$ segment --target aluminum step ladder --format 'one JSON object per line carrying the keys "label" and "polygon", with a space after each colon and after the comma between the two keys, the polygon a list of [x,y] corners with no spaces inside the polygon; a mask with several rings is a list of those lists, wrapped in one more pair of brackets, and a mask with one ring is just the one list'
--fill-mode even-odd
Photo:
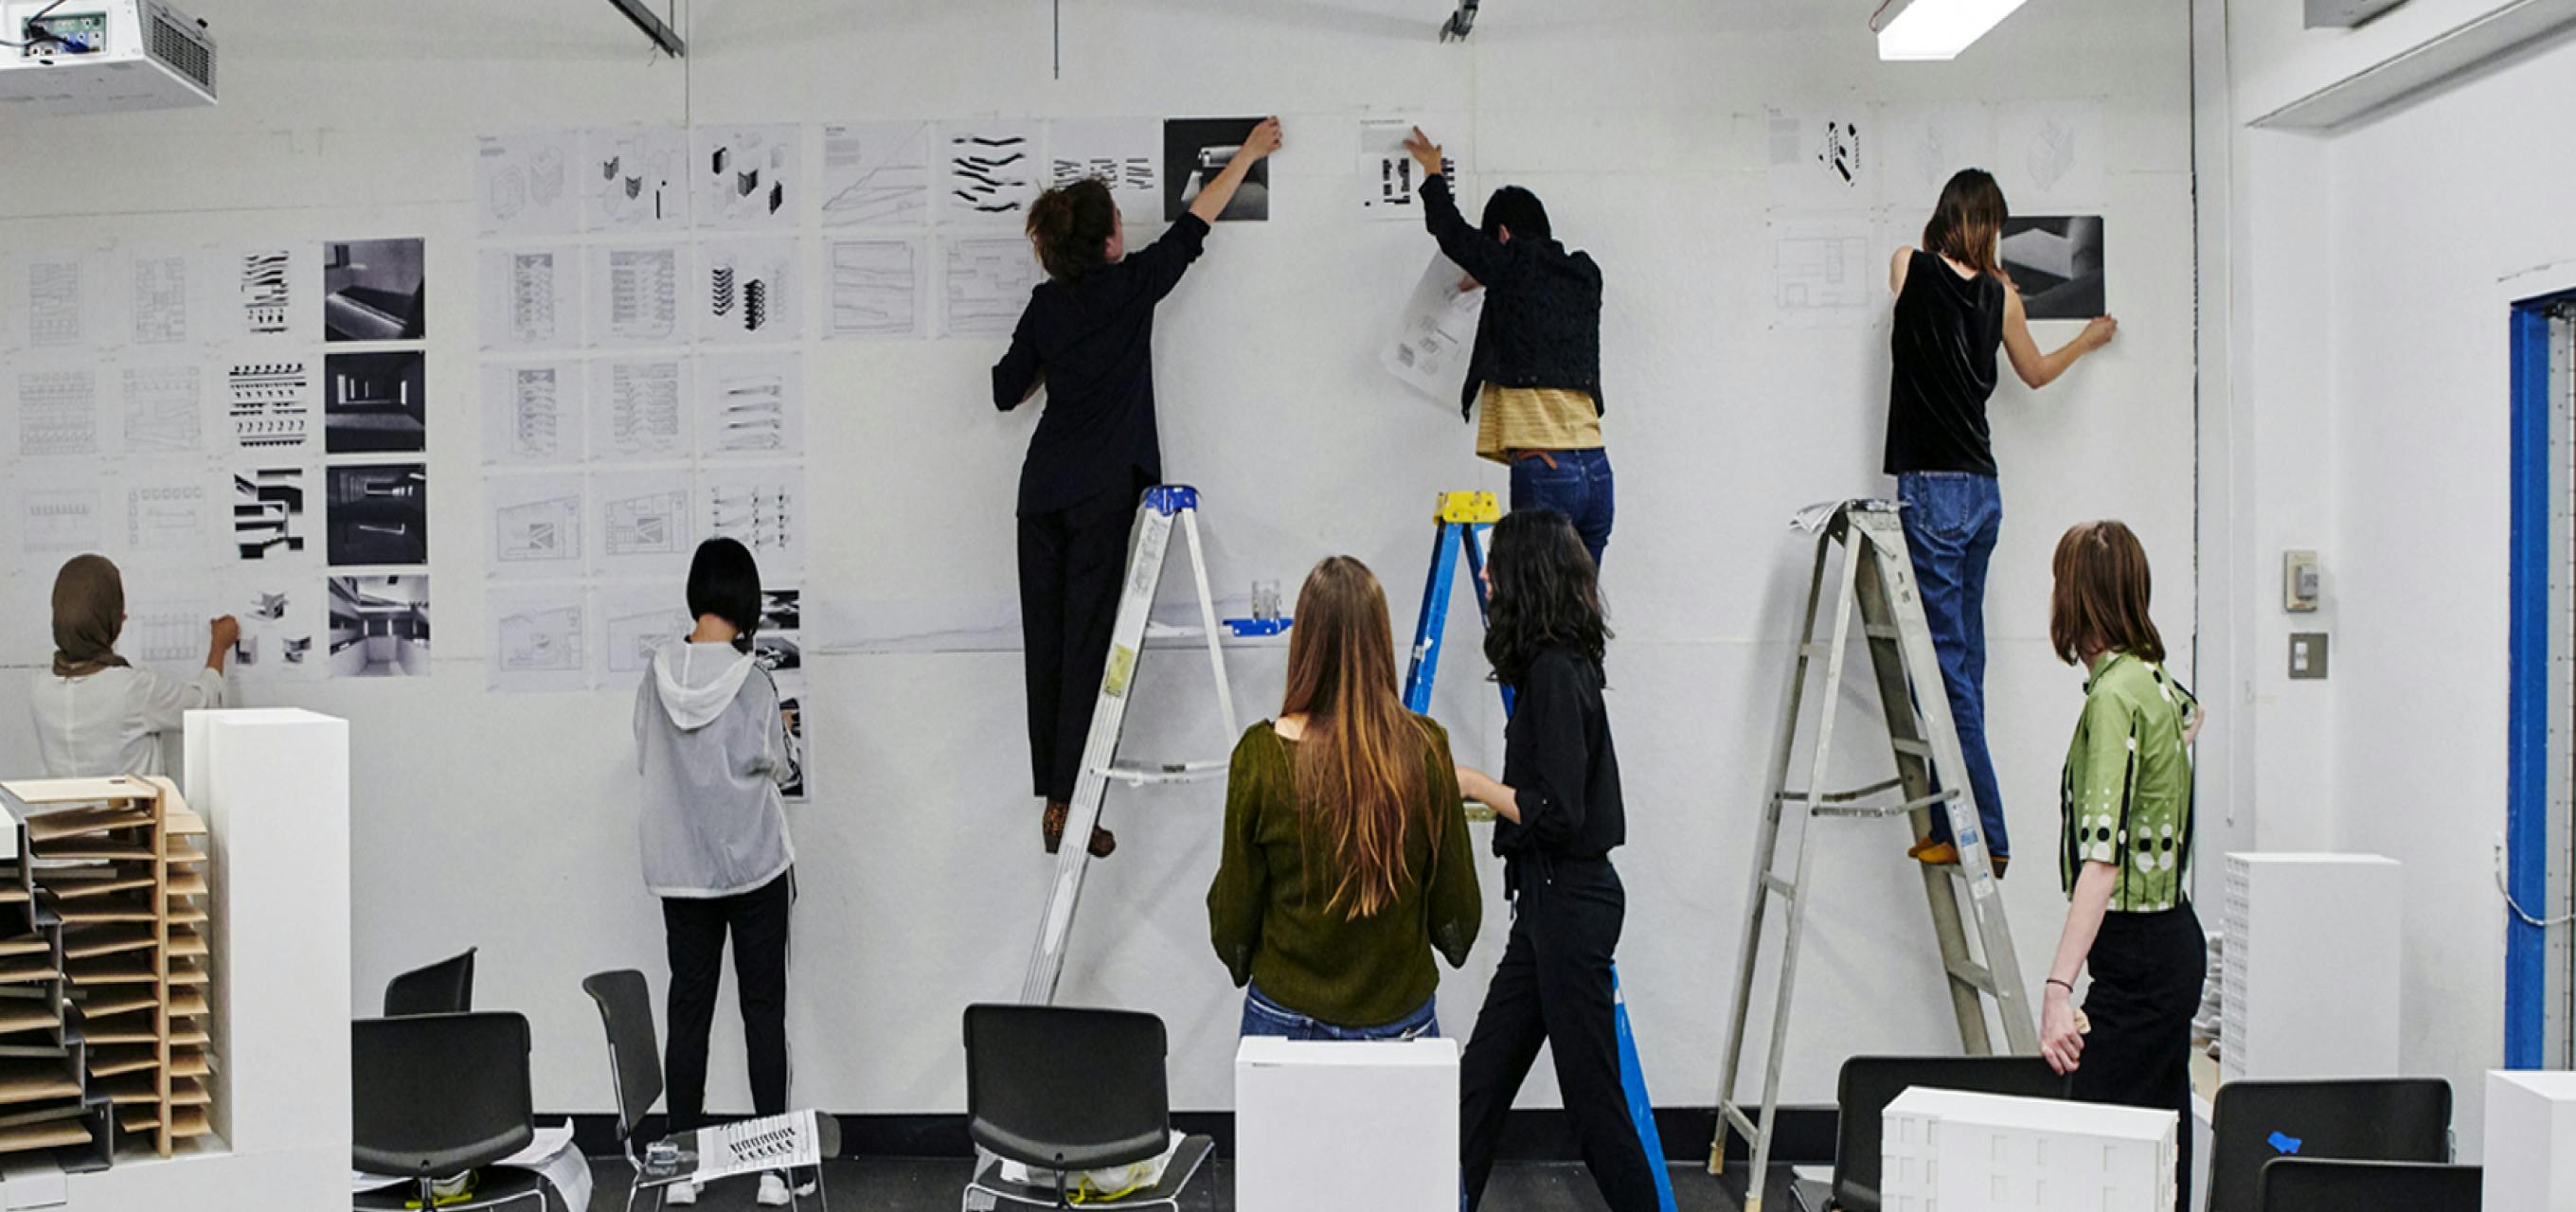
{"label": "aluminum step ladder", "polygon": [[[1764,809],[1720,1087],[1720,1120],[1708,1163],[1711,1174],[1722,1171],[1729,1134],[1742,1135],[1751,1150],[1746,1212],[1759,1212],[1776,1123],[1778,1090],[1810,877],[1810,832],[1820,820],[1907,817],[1918,841],[1929,834],[1933,810],[1946,811],[1960,856],[1957,866],[1922,865],[1921,871],[1946,980],[1964,1049],[1970,1056],[1994,1053],[1986,1006],[1990,1000],[2012,1054],[2036,1054],[2037,1030],[2012,944],[1932,639],[1918,593],[1897,505],[1882,501],[1848,501],[1803,512],[1799,524],[1819,531],[1805,626],[1798,645]],[[1825,793],[1836,738],[1837,714],[1855,612],[1869,655],[1896,765],[1896,777],[1853,790]],[[1759,1103],[1751,1111],[1736,1100],[1765,920],[1775,900],[1785,904],[1786,918]],[[1821,663],[1823,670],[1812,760],[1803,789],[1788,785],[1810,673]],[[1777,862],[1783,816],[1794,811],[1802,817],[1793,853],[1794,875],[1782,876]],[[1844,550],[1838,587],[1826,598],[1826,579],[1838,546]],[[1935,771],[1947,773],[1946,785],[1936,787]],[[1959,887],[1968,892],[1964,922]]]}
{"label": "aluminum step ladder", "polygon": [[[1226,737],[1239,733],[1197,519],[1198,491],[1188,486],[1156,486],[1142,494],[1129,546],[1128,565],[1107,659],[1045,911],[1024,977],[1020,1000],[1024,1004],[1050,1004],[1054,998],[1089,861],[1088,840],[1099,819],[1107,790],[1112,781],[1132,787],[1202,781],[1226,774],[1228,760],[1150,764],[1116,765],[1127,708],[1146,641],[1204,637]],[[1187,538],[1199,608],[1199,627],[1155,624],[1151,613],[1176,521]]]}
{"label": "aluminum step ladder", "polygon": [[[1490,532],[1502,512],[1495,493],[1465,491],[1440,494],[1435,515],[1435,541],[1402,697],[1408,710],[1428,715],[1457,574],[1462,560],[1467,568],[1480,619],[1490,621],[1490,601],[1484,578]],[[1662,1212],[1678,1212],[1625,1000],[1614,968],[1615,1033],[1619,1049],[1623,1089],[1642,1144],[1652,1165]],[[1480,823],[1496,819],[1490,808],[1471,803],[1468,817]],[[1507,718],[1515,707],[1512,687],[1497,683]]]}

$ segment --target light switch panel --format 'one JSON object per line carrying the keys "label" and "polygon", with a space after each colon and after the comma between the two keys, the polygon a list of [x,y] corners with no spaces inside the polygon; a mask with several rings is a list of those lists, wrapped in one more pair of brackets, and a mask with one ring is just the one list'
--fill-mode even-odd
{"label": "light switch panel", "polygon": [[2311,613],[2318,609],[2321,587],[2321,574],[2316,552],[2303,550],[2284,551],[2284,609],[2293,613]]}
{"label": "light switch panel", "polygon": [[2288,677],[2293,680],[2325,680],[2328,675],[2329,635],[2323,632],[2291,633],[2290,638]]}

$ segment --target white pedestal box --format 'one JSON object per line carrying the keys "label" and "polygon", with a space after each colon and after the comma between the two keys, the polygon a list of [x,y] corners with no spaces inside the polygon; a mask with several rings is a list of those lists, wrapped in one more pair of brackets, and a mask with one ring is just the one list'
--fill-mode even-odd
{"label": "white pedestal box", "polygon": [[2484,1166],[2482,1207],[2513,1212],[2576,1212],[2576,1072],[2497,1072],[2487,1075],[2484,1108]]}
{"label": "white pedestal box", "polygon": [[1242,1212],[1312,1212],[1316,1209],[1454,1209],[1459,1197],[1459,1050],[1454,1040],[1431,1039],[1402,1042],[1303,1042],[1250,1037],[1241,1042],[1236,1061],[1236,1116],[1235,1207]]}
{"label": "white pedestal box", "polygon": [[2059,1212],[2080,1208],[2092,1212],[2172,1212],[2179,1124],[2173,1112],[1917,1088],[1887,1105],[1883,1122],[1882,1201],[1883,1212]]}
{"label": "white pedestal box", "polygon": [[2379,1077],[2400,1073],[2399,1040],[2402,868],[2396,861],[2371,855],[2232,853],[2227,856],[2221,1058],[2225,1080]]}

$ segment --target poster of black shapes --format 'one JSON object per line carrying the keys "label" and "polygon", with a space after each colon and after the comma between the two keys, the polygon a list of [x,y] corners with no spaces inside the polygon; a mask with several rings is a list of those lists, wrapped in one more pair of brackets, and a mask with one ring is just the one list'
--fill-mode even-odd
{"label": "poster of black shapes", "polygon": [[2104,222],[2101,216],[2016,216],[2005,220],[2001,245],[2003,267],[2023,298],[2029,320],[2085,320],[2106,314],[2106,291]]}
{"label": "poster of black shapes", "polygon": [[[1209,119],[1167,119],[1164,126],[1166,221],[1178,220],[1207,184],[1220,174],[1261,118],[1217,118]],[[1233,199],[1218,217],[1220,221],[1267,221],[1269,210],[1269,160],[1256,161]]]}
{"label": "poster of black shapes", "polygon": [[307,493],[311,485],[311,473],[304,467],[270,467],[239,470],[233,474],[232,518],[233,536],[239,560],[248,561],[288,558],[305,552],[308,532]]}
{"label": "poster of black shapes", "polygon": [[417,350],[331,354],[325,358],[325,449],[330,454],[420,453],[425,451],[425,352]]}
{"label": "poster of black shapes", "polygon": [[388,677],[427,676],[430,671],[430,606],[427,575],[420,574],[330,577],[329,581],[328,620],[330,650],[327,667],[333,677]]}
{"label": "poster of black shapes", "polygon": [[337,465],[326,468],[327,483],[326,510],[328,563],[334,567],[357,565],[419,565],[427,563],[428,547],[427,475],[425,463]]}
{"label": "poster of black shapes", "polygon": [[424,242],[417,238],[336,242],[325,244],[323,318],[327,342],[414,340],[426,337]]}

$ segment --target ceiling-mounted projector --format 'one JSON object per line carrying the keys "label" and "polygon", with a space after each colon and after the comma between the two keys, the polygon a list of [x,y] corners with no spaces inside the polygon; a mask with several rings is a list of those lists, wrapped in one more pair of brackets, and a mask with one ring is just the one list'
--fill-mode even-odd
{"label": "ceiling-mounted projector", "polygon": [[58,116],[207,106],[216,103],[216,45],[204,26],[161,0],[0,0],[0,41],[24,44],[0,47],[0,120],[30,115]]}

